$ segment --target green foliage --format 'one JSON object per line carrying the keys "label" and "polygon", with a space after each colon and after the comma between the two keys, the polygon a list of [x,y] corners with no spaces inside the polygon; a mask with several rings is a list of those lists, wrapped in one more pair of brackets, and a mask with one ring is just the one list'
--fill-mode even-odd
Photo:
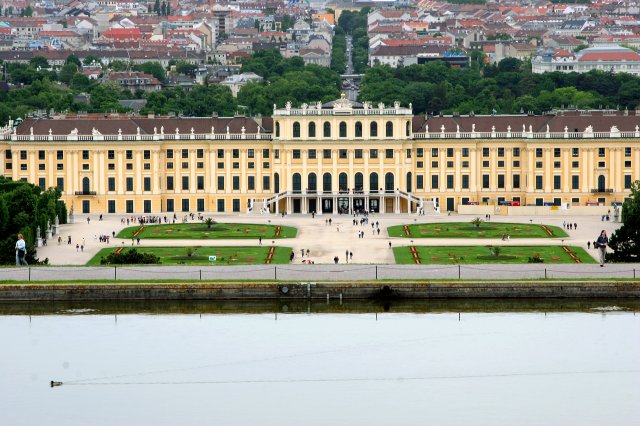
{"label": "green foliage", "polygon": [[354,70],[355,73],[364,73],[364,72],[368,66],[368,57],[369,39],[367,35],[367,27],[362,28],[358,28],[353,31],[352,46],[352,58]]}
{"label": "green foliage", "polygon": [[356,29],[367,28],[367,16],[370,11],[370,8],[364,8],[359,11],[352,11],[346,10],[342,11],[338,20],[338,25],[344,32],[348,34],[352,34]]}
{"label": "green foliage", "polygon": [[332,70],[339,74],[345,73],[346,67],[346,38],[344,32],[340,28],[336,28],[336,33],[333,39],[330,68]]}
{"label": "green foliage", "polygon": [[101,66],[102,64],[101,59],[95,55],[88,55],[84,58],[83,63],[85,65],[92,65]]}
{"label": "green foliage", "polygon": [[170,112],[181,113],[190,116],[211,116],[212,112],[217,112],[221,116],[233,116],[237,108],[237,103],[228,87],[220,85],[198,85],[189,92],[185,91],[181,88],[166,89],[159,92],[151,92],[146,95],[147,104],[142,113],[153,112],[157,114],[166,114]]}
{"label": "green foliage", "polygon": [[609,246],[613,251],[613,253],[607,253],[607,260],[613,262],[634,262],[636,263],[640,261],[640,181],[635,181],[632,186],[630,198],[622,205],[622,217],[623,225],[610,236]]}
{"label": "green foliage", "polygon": [[65,64],[75,64],[78,68],[82,66],[82,65],[79,59],[76,55],[72,54],[70,55],[69,55],[65,61]]}
{"label": "green foliage", "polygon": [[129,63],[126,62],[121,60],[115,60],[109,63],[109,67],[112,71],[117,72],[127,71],[129,68]]}
{"label": "green foliage", "polygon": [[528,263],[544,263],[544,259],[541,257],[540,253],[535,253],[530,257],[528,259]]}
{"label": "green foliage", "polygon": [[476,217],[470,222],[477,228],[479,228],[481,225],[483,221],[483,220],[478,217]]}
{"label": "green foliage", "polygon": [[166,73],[162,65],[158,62],[145,62],[145,63],[133,66],[133,70],[143,72],[152,75],[160,81],[164,81],[166,78]]}
{"label": "green foliage", "polygon": [[74,76],[78,71],[79,67],[75,63],[71,62],[64,65],[61,69],[58,77],[60,81],[66,84],[69,84]]}
{"label": "green foliage", "polygon": [[46,69],[50,67],[48,61],[45,57],[41,56],[35,56],[31,58],[29,62],[29,66],[33,68],[39,68]]}
{"label": "green foliage", "polygon": [[176,67],[176,72],[180,74],[187,75],[194,77],[198,66],[185,61],[177,61],[175,65]]}
{"label": "green foliage", "polygon": [[160,257],[154,254],[148,253],[140,253],[134,247],[133,249],[125,250],[119,253],[113,252],[106,256],[101,258],[100,263],[103,264],[112,264],[116,265],[123,264],[160,264]]}
{"label": "green foliage", "polygon": [[212,229],[210,228],[217,222],[211,218],[207,218],[205,221],[205,225],[206,224],[208,229]]}
{"label": "green foliage", "polygon": [[[35,246],[37,228],[40,227],[41,236],[45,235],[47,223],[55,224],[55,216],[61,212],[59,205],[60,191],[52,188],[44,191],[32,184],[20,181],[11,181],[0,175],[0,264],[15,264],[15,252],[14,248],[18,232],[23,234],[28,248],[27,253],[28,263],[37,262]],[[60,217],[62,223],[67,219]]]}

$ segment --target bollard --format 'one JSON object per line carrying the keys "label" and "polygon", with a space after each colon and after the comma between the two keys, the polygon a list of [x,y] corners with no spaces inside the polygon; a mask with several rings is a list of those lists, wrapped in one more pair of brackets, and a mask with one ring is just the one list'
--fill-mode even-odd
{"label": "bollard", "polygon": [[117,266],[114,266],[114,280],[117,280]]}
{"label": "bollard", "polygon": [[461,279],[461,266],[462,265],[458,264],[458,279]]}
{"label": "bollard", "polygon": [[274,266],[274,280],[277,280],[277,267]]}
{"label": "bollard", "polygon": [[633,272],[633,278],[636,279],[636,271],[634,267]]}
{"label": "bollard", "polygon": [[28,271],[28,281],[31,281],[31,269],[29,266]]}
{"label": "bollard", "polygon": [[202,270],[199,270],[199,279],[201,282],[202,278]]}
{"label": "bollard", "polygon": [[545,277],[543,278],[547,279],[547,268],[545,268],[544,272],[545,270]]}
{"label": "bollard", "polygon": [[375,269],[375,280],[378,280],[378,267],[376,264]]}
{"label": "bollard", "polygon": [[340,305],[342,305],[343,295],[341,292],[339,297],[340,303]]}

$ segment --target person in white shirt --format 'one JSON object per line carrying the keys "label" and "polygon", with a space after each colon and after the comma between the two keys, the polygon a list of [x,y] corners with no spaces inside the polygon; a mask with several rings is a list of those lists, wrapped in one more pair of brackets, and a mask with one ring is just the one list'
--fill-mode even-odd
{"label": "person in white shirt", "polygon": [[16,266],[24,265],[28,265],[26,258],[27,251],[26,250],[26,244],[24,238],[22,234],[18,234],[18,240],[15,245],[16,255]]}

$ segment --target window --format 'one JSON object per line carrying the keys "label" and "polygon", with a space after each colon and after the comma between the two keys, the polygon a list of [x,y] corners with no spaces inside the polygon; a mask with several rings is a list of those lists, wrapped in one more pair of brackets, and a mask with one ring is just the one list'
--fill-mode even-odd
{"label": "window", "polygon": [[232,158],[237,159],[239,158],[239,149],[233,149],[232,152]]}
{"label": "window", "polygon": [[536,175],[535,178],[535,189],[538,190],[542,190],[543,188],[543,176],[541,175]]}
{"label": "window", "polygon": [[604,161],[599,161],[598,164],[598,168],[602,168],[606,167],[606,162]]}
{"label": "window", "polygon": [[416,178],[416,189],[419,190],[423,190],[424,188],[424,177],[421,175],[417,175]]}
{"label": "window", "polygon": [[240,191],[240,177],[238,176],[232,176],[232,190],[238,191],[239,189]]}
{"label": "window", "polygon": [[520,161],[518,160],[514,160],[512,164],[513,167],[515,168],[519,168],[520,166]]}
{"label": "window", "polygon": [[[280,137],[280,126],[279,122],[276,122],[275,125],[275,135],[276,137]],[[224,211],[223,209],[222,211]]]}
{"label": "window", "polygon": [[486,160],[482,161],[482,166],[483,168],[487,168],[490,167],[490,162],[489,160]]}
{"label": "window", "polygon": [[345,149],[340,149],[339,152],[339,158],[342,159],[347,159],[347,150]]}
{"label": "window", "polygon": [[262,151],[262,155],[263,159],[268,159],[270,155],[270,153],[269,149],[263,149]]}
{"label": "window", "polygon": [[438,189],[439,185],[439,176],[437,175],[432,175],[431,178],[431,189]]}
{"label": "window", "polygon": [[580,188],[580,176],[578,175],[572,175],[571,180],[572,178],[572,184],[571,186],[572,190],[579,190]]}
{"label": "window", "polygon": [[126,177],[126,181],[125,179],[126,185],[126,191],[133,191],[134,189],[134,184],[133,177]]}
{"label": "window", "polygon": [[627,174],[625,175],[624,176],[624,188],[626,189],[630,189],[632,185],[632,176]]}
{"label": "window", "polygon": [[412,158],[412,150],[408,148],[407,150],[406,148],[406,158],[408,159]]}
{"label": "window", "polygon": [[553,189],[556,190],[560,190],[561,188],[561,176],[559,175],[554,175],[553,178]]}
{"label": "window", "polygon": [[624,165],[625,168],[630,168],[631,166],[631,161],[629,160],[625,160]]}
{"label": "window", "polygon": [[438,157],[439,153],[439,152],[438,148],[432,148],[431,152],[431,156],[434,157]]}
{"label": "window", "polygon": [[232,206],[233,212],[240,212],[240,199],[233,199],[232,202]]}
{"label": "window", "polygon": [[248,162],[247,164],[247,168],[250,169],[254,169],[255,167],[255,162]]}
{"label": "window", "polygon": [[323,158],[326,159],[331,159],[331,150],[329,149],[324,149],[323,152]]}
{"label": "window", "polygon": [[558,158],[561,157],[561,149],[559,148],[554,148],[554,158]]}
{"label": "window", "polygon": [[452,148],[447,148],[446,151],[446,156],[450,158],[454,156],[454,149]]}
{"label": "window", "polygon": [[189,190],[189,176],[182,176],[182,190]]}
{"label": "window", "polygon": [[222,191],[224,190],[224,176],[218,176],[217,179],[217,190]]}
{"label": "window", "polygon": [[116,184],[115,177],[108,177],[108,191],[114,191],[117,189],[115,188]]}
{"label": "window", "polygon": [[224,169],[224,162],[218,162],[217,165],[218,168],[220,169]]}
{"label": "window", "polygon": [[424,156],[424,149],[422,148],[417,148],[416,151],[416,157],[419,158],[423,158]]}
{"label": "window", "polygon": [[38,181],[38,185],[39,187],[42,191],[46,190],[46,179],[44,177],[40,177]]}
{"label": "window", "polygon": [[371,159],[377,159],[378,157],[378,150],[376,149],[370,149],[370,155],[369,155]]}
{"label": "window", "polygon": [[[11,160],[12,158],[12,154],[11,150],[5,150],[5,157],[7,160]],[[59,152],[61,152],[60,150]]]}
{"label": "window", "polygon": [[300,134],[301,132],[300,127],[300,123],[298,122],[294,122],[293,125],[293,137],[296,138],[300,138]]}
{"label": "window", "polygon": [[359,121],[355,123],[355,137],[362,137],[363,135],[362,123]]}
{"label": "window", "polygon": [[417,161],[416,166],[418,168],[423,168],[424,166],[424,162],[422,161]]}
{"label": "window", "polygon": [[171,159],[174,158],[174,153],[173,149],[167,149],[166,152],[166,157],[167,159]]}
{"label": "window", "polygon": [[512,188],[516,189],[520,188],[520,175],[518,174],[513,174],[512,177]]}
{"label": "window", "polygon": [[247,157],[251,159],[253,159],[255,156],[255,150],[253,149],[248,149],[247,152]]}
{"label": "window", "polygon": [[295,159],[299,159],[301,158],[300,149],[293,149],[292,152],[292,158]]}
{"label": "window", "polygon": [[204,158],[204,149],[200,148],[196,150],[196,156],[199,160],[200,159]]}
{"label": "window", "polygon": [[189,158],[189,154],[188,149],[182,149],[181,152],[181,158],[185,159]]}
{"label": "window", "polygon": [[[203,169],[204,167],[204,162],[198,162],[197,161],[196,166],[198,169]],[[147,169],[147,167],[144,168]],[[147,165],[146,163],[145,166]]]}
{"label": "window", "polygon": [[391,121],[387,121],[385,127],[385,133],[386,137],[393,137],[393,124]]}
{"label": "window", "polygon": [[204,190],[205,183],[205,179],[204,176],[200,175],[196,177],[197,181],[197,190]]}
{"label": "window", "polygon": [[606,153],[605,148],[598,148],[598,156],[601,157],[605,157]]}
{"label": "window", "polygon": [[20,170],[25,171],[27,170],[27,164],[21,164],[20,166]]}
{"label": "window", "polygon": [[484,157],[488,157],[490,156],[490,152],[489,148],[486,147],[482,149],[482,156]]}
{"label": "window", "polygon": [[462,189],[469,189],[469,181],[470,183],[469,175],[468,175],[465,174],[461,176],[462,180]]}
{"label": "window", "polygon": [[632,148],[630,147],[625,147],[624,150],[624,156],[627,157],[631,157],[632,153]]}
{"label": "window", "polygon": [[255,190],[255,176],[248,176],[247,179],[247,190],[251,190],[251,191]]}
{"label": "window", "polygon": [[270,163],[268,162],[263,162],[263,168],[265,169],[269,169],[270,167]]}
{"label": "window", "polygon": [[392,159],[394,155],[393,150],[394,149],[385,149],[385,158],[390,159]]}
{"label": "window", "polygon": [[497,153],[498,157],[504,157],[505,155],[505,149],[503,147],[499,147],[497,150]]}
{"label": "window", "polygon": [[328,122],[324,122],[323,127],[323,136],[326,137],[331,137],[331,124]]}
{"label": "window", "polygon": [[500,189],[504,189],[505,187],[505,175],[503,174],[498,174],[497,176],[498,184],[498,188]]}
{"label": "window", "polygon": [[543,156],[543,152],[542,148],[536,148],[535,151],[535,157],[538,158],[542,158]]}
{"label": "window", "polygon": [[553,165],[555,169],[556,168],[561,168],[561,161],[554,161]]}
{"label": "window", "polygon": [[347,126],[346,122],[343,121],[339,123],[339,137],[344,138],[348,137],[347,136]]}
{"label": "window", "polygon": [[45,151],[41,150],[39,150],[38,153],[38,159],[41,160],[45,160]]}
{"label": "window", "polygon": [[446,175],[446,185],[447,189],[454,189],[454,175]]}
{"label": "window", "polygon": [[144,150],[143,153],[143,159],[146,160],[150,160],[150,150]]}
{"label": "window", "polygon": [[26,150],[22,150],[21,152],[20,150],[20,160],[27,160],[27,152]]}
{"label": "window", "polygon": [[462,161],[462,167],[464,168],[468,168],[469,166],[469,161]]}
{"label": "window", "polygon": [[125,158],[128,160],[132,160],[133,158],[133,151],[131,150],[126,150],[125,153]]}
{"label": "window", "polygon": [[453,168],[454,166],[454,161],[447,161],[446,163],[446,167],[449,168]]}
{"label": "window", "polygon": [[143,180],[143,191],[151,191],[151,178],[149,177],[144,177]]}
{"label": "window", "polygon": [[316,126],[315,122],[310,122],[308,125],[308,136],[311,137],[316,137]]}
{"label": "window", "polygon": [[[63,160],[64,158],[64,152],[60,150],[58,150],[56,154],[57,160]],[[111,150],[107,152],[109,153],[111,156],[113,156],[114,151]],[[113,159],[113,157],[108,157],[110,158],[108,159]]]}
{"label": "window", "polygon": [[520,148],[518,147],[514,147],[513,150],[513,156],[516,157],[520,157]]}
{"label": "window", "polygon": [[265,190],[270,190],[270,176],[266,175],[262,177],[262,189]]}
{"label": "window", "polygon": [[482,185],[483,189],[489,189],[490,185],[490,176],[487,174],[483,174],[482,177]]}
{"label": "window", "polygon": [[504,168],[505,166],[505,161],[503,160],[499,160],[497,163],[497,167],[500,168]]}
{"label": "window", "polygon": [[39,170],[43,171],[45,170],[45,166],[47,166],[43,163],[44,164],[39,164],[38,167]]}
{"label": "window", "polygon": [[89,151],[87,150],[83,150],[82,153],[82,159],[84,160],[88,160],[89,158]]}
{"label": "window", "polygon": [[462,157],[469,157],[469,148],[462,148]]}
{"label": "window", "polygon": [[363,157],[363,150],[361,149],[355,149],[354,152],[354,158],[357,159],[362,159]]}
{"label": "window", "polygon": [[64,192],[64,178],[62,177],[57,177],[56,182],[56,186],[60,191]]}
{"label": "window", "polygon": [[[108,170],[115,170],[115,163],[108,163]],[[171,167],[169,167],[169,163],[167,166],[167,168],[168,168],[172,168],[172,164],[171,162]],[[58,167],[58,170],[62,170],[62,168],[60,167]],[[62,166],[62,164],[58,164],[58,166]]]}
{"label": "window", "polygon": [[431,168],[438,168],[438,163],[439,165],[438,161],[432,161],[431,164]]}
{"label": "window", "polygon": [[224,212],[225,210],[225,203],[224,199],[218,199],[217,202],[217,211],[220,212]]}
{"label": "window", "polygon": [[144,163],[143,165],[143,169],[146,170],[150,170],[151,168],[151,167],[150,163]]}
{"label": "window", "polygon": [[317,153],[315,149],[309,149],[308,152],[308,158],[311,159],[316,159],[316,157]]}
{"label": "window", "polygon": [[373,137],[377,137],[378,135],[378,127],[377,122],[371,122],[370,125],[370,136]]}
{"label": "window", "polygon": [[185,169],[189,169],[189,162],[182,162],[181,165],[182,168]]}
{"label": "window", "polygon": [[233,162],[232,164],[232,168],[235,169],[239,169],[239,162]]}
{"label": "window", "polygon": [[134,211],[134,204],[133,200],[127,200],[126,199],[125,204],[126,213],[133,213]]}
{"label": "window", "polygon": [[572,148],[572,157],[579,157],[579,148]]}
{"label": "window", "polygon": [[572,161],[572,168],[579,168],[579,161]]}
{"label": "window", "polygon": [[538,161],[536,162],[535,163],[535,167],[539,169],[543,168],[543,163],[542,161]]}
{"label": "window", "polygon": [[190,205],[189,199],[182,199],[181,202],[182,212],[188,212],[190,209]]}
{"label": "window", "polygon": [[222,149],[218,149],[217,152],[217,157],[220,159],[224,158],[224,150]]}
{"label": "window", "polygon": [[172,176],[167,176],[166,182],[167,190],[174,190],[174,177]]}

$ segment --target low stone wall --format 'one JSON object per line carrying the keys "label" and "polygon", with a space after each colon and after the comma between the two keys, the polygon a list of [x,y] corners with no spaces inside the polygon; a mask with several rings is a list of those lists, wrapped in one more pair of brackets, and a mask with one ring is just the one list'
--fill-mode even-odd
{"label": "low stone wall", "polygon": [[170,283],[58,284],[8,284],[0,286],[0,301],[59,301],[94,300],[229,300],[322,299],[389,299],[398,298],[417,299],[440,298],[640,298],[640,280],[628,281],[600,281],[576,282],[540,280],[521,282],[515,281],[485,282],[481,281],[395,282],[391,281],[379,282],[340,283],[328,282],[216,283]]}

